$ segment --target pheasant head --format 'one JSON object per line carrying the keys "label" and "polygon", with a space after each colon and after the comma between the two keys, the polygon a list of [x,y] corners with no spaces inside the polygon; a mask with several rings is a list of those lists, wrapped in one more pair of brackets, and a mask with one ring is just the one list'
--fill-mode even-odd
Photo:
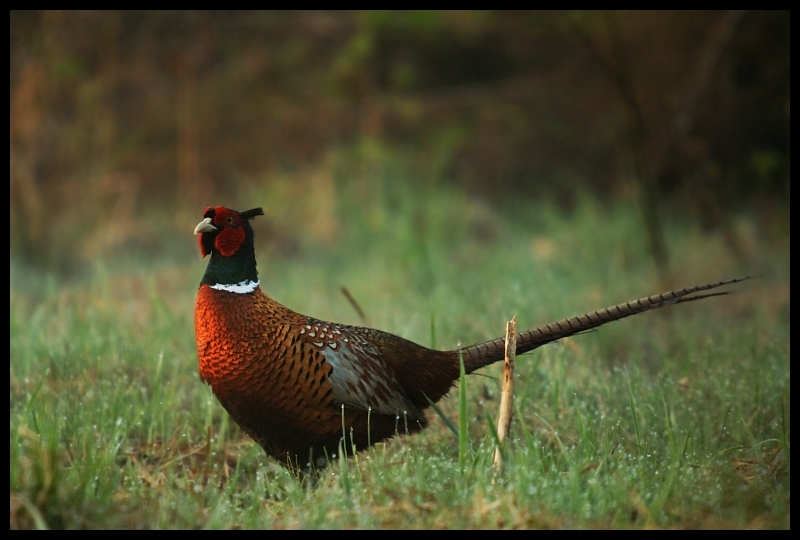
{"label": "pheasant head", "polygon": [[248,220],[264,213],[261,207],[241,212],[221,207],[208,207],[204,213],[204,219],[194,228],[194,233],[197,237],[202,257],[212,255],[201,283],[225,290],[237,287],[246,287],[250,284],[257,284],[258,278],[253,240],[253,231]]}

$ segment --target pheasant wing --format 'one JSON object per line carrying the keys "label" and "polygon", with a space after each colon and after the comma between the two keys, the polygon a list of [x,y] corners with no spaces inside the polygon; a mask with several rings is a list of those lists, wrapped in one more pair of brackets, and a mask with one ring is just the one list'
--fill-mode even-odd
{"label": "pheasant wing", "polygon": [[301,341],[314,347],[332,367],[329,377],[334,398],[346,406],[365,411],[370,410],[374,413],[401,416],[406,415],[416,420],[424,420],[424,413],[408,399],[392,370],[388,368],[379,351],[368,341],[355,332],[355,327],[351,327],[310,319],[299,331]]}

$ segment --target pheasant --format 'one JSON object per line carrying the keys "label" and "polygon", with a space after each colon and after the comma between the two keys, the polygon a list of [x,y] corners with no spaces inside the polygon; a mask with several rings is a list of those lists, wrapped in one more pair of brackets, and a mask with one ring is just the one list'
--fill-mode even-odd
{"label": "pheasant", "polygon": [[[264,213],[260,207],[241,212],[222,207],[208,207],[194,232],[198,237],[202,257],[211,256],[196,297],[195,322],[200,375],[236,423],[271,456],[294,471],[320,466],[342,449],[349,453],[352,445],[359,450],[403,432],[416,433],[427,425],[425,410],[445,395],[459,377],[461,356],[467,374],[504,358],[504,337],[448,351],[432,350],[395,335],[374,329],[327,322],[291,311],[262,292],[258,279],[251,219]],[[523,354],[551,342],[636,314],[674,304],[725,294],[721,292],[697,294],[748,279],[739,278],[667,292],[562,320],[518,333],[516,354]],[[346,444],[339,444],[346,433]]]}

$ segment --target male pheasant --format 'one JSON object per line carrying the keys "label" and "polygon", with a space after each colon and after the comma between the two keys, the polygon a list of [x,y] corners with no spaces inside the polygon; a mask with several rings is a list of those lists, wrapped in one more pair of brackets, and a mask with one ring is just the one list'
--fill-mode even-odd
{"label": "male pheasant", "polygon": [[[259,286],[250,219],[263,214],[261,207],[241,212],[222,207],[208,207],[195,229],[202,256],[212,255],[197,294],[195,320],[200,375],[238,425],[270,455],[294,471],[320,465],[340,450],[340,439],[347,433],[346,452],[354,445],[359,450],[403,432],[414,433],[427,426],[425,410],[447,393],[459,376],[459,354],[468,374],[504,358],[504,338],[500,338],[450,351],[433,350],[380,330],[321,321],[292,311],[263,293]],[[632,301],[521,332],[517,340],[517,354],[528,352],[540,346],[648,310],[725,293],[696,294],[747,279],[743,278],[686,288]]]}

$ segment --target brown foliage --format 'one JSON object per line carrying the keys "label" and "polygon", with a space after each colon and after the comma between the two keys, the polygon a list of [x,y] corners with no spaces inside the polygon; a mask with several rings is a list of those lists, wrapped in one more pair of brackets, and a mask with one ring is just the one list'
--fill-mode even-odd
{"label": "brown foliage", "polygon": [[682,212],[723,229],[730,209],[770,206],[788,196],[789,114],[789,12],[74,12],[11,12],[10,66],[11,224],[12,250],[30,261],[50,266],[72,259],[77,245],[85,258],[138,239],[137,214],[146,208],[196,209],[237,192],[233,187],[322,162],[330,152],[369,139],[437,163],[442,177],[488,199],[505,190],[569,205],[579,189],[610,198],[636,190],[658,196],[671,212]]}

